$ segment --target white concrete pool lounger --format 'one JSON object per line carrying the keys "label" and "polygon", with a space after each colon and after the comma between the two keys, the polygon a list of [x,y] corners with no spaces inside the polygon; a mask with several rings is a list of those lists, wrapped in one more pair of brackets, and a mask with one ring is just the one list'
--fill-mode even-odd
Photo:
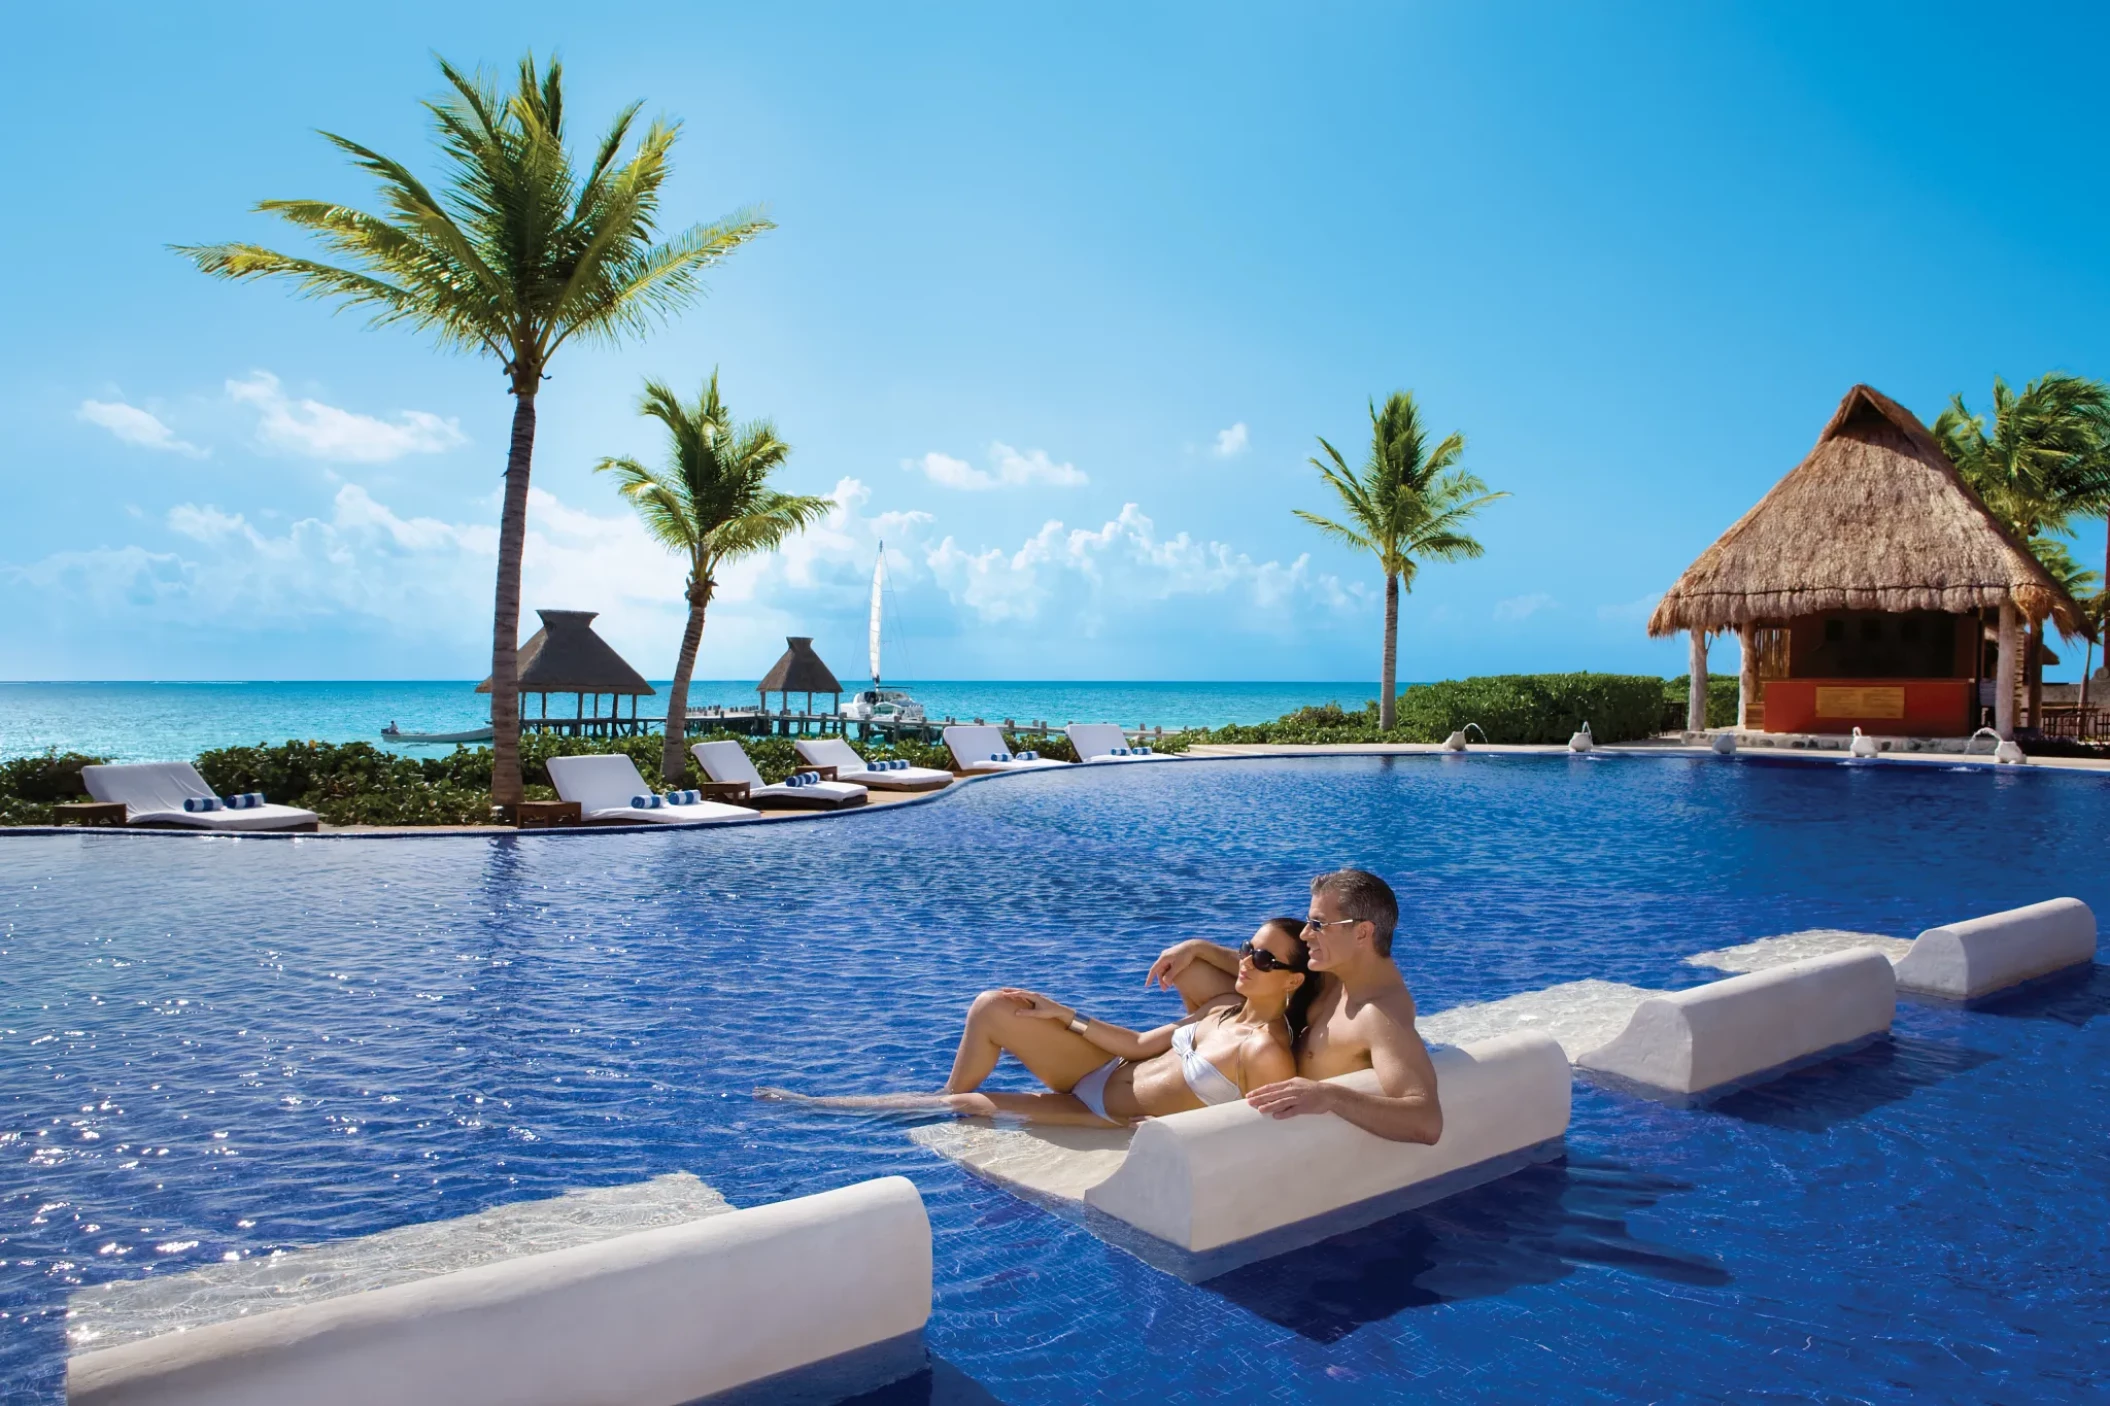
{"label": "white concrete pool lounger", "polygon": [[[1443,1138],[1435,1146],[1389,1142],[1331,1115],[1272,1120],[1240,1101],[1149,1120],[1135,1130],[1017,1130],[953,1123],[916,1129],[915,1140],[1041,1204],[1079,1220],[1101,1237],[1182,1278],[1199,1280],[1423,1205],[1559,1155],[1568,1122],[1572,1076],[1558,1044],[1542,1034],[1521,1033],[1434,1052],[1445,1123]],[[1362,1070],[1341,1081],[1375,1089],[1375,1074]]]}
{"label": "white concrete pool lounger", "polygon": [[315,830],[319,822],[315,812],[289,806],[267,803],[238,809],[188,810],[184,803],[219,799],[191,762],[87,765],[81,769],[82,783],[94,801],[125,804],[127,825],[229,832],[284,830]]}
{"label": "white concrete pool lounger", "polygon": [[71,1406],[464,1406],[673,1406],[696,1401],[833,1401],[912,1375],[926,1364],[921,1335],[932,1305],[931,1233],[919,1195],[905,1178],[888,1177],[802,1198],[693,1220],[77,1354],[67,1364]]}
{"label": "white concrete pool lounger", "polygon": [[989,772],[1053,768],[1069,765],[1056,759],[1014,756],[999,727],[984,725],[952,725],[943,730],[943,739],[954,757],[957,768],[963,773]]}
{"label": "white concrete pool lounger", "polygon": [[793,745],[801,760],[816,767],[834,767],[838,780],[857,783],[876,790],[901,791],[925,791],[942,789],[954,779],[950,772],[934,768],[912,766],[875,769],[844,740],[838,738],[798,739]]}
{"label": "white concrete pool lounger", "polygon": [[2096,920],[2086,904],[2069,896],[1922,931],[1896,966],[1898,984],[1905,991],[1953,1000],[1973,1000],[2040,977],[2093,962],[2097,944]]}
{"label": "white concrete pool lounger", "polygon": [[1889,959],[1879,950],[1859,948],[1728,978],[1686,990],[1653,995],[1639,1003],[1621,1034],[1576,1059],[1577,1066],[1638,1092],[1675,1101],[1696,1100],[1754,1084],[1876,1038],[1889,1030],[1895,1013],[1897,982]]}

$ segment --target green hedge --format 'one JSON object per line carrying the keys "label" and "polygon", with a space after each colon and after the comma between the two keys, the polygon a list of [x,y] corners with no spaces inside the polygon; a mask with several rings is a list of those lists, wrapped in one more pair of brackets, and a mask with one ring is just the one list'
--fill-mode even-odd
{"label": "green hedge", "polygon": [[1662,678],[1594,673],[1565,674],[1486,676],[1409,686],[1398,696],[1396,726],[1390,733],[1379,732],[1376,702],[1350,712],[1337,703],[1301,709],[1269,724],[1224,727],[1189,737],[1191,742],[1270,743],[1435,742],[1474,722],[1490,742],[1504,744],[1561,743],[1586,720],[1599,742],[1631,741],[1663,731],[1668,687]]}
{"label": "green hedge", "polygon": [[[1708,679],[1707,702],[1707,727],[1732,727],[1737,721],[1739,686],[1739,676],[1709,674]],[[1680,675],[1664,680],[1664,711],[1659,731],[1680,732],[1687,728],[1690,676]]]}

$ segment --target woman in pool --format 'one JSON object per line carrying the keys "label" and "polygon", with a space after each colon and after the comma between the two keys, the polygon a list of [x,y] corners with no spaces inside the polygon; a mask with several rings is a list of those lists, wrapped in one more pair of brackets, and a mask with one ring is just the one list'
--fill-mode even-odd
{"label": "woman in pool", "polygon": [[[1043,995],[1011,987],[984,993],[973,1002],[947,1084],[940,1094],[815,1097],[758,1087],[756,1096],[842,1109],[951,1112],[959,1116],[1006,1116],[1038,1123],[1104,1127],[1234,1101],[1250,1090],[1295,1076],[1294,1049],[1318,983],[1309,974],[1300,918],[1272,918],[1241,949],[1234,991],[1202,1005],[1180,1021],[1142,1034],[1097,1021]],[[1051,1090],[1046,1093],[981,1092],[979,1087],[1008,1051]]]}

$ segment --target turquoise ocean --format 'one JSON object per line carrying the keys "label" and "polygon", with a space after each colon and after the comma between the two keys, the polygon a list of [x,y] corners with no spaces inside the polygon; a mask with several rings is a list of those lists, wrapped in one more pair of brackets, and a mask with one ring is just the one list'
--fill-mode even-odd
{"label": "turquoise ocean", "polygon": [[[71,750],[127,761],[190,758],[206,748],[297,739],[383,743],[379,731],[391,721],[412,732],[462,731],[488,723],[488,701],[466,681],[289,682],[0,682],[0,757]],[[910,692],[934,719],[1100,721],[1168,729],[1266,721],[1305,705],[1336,701],[1352,709],[1377,695],[1374,682],[887,682]],[[691,706],[750,706],[756,701],[751,680],[692,683]],[[661,695],[638,700],[641,715],[664,714],[664,681],[654,681]],[[445,748],[393,747],[411,755],[435,755]]]}

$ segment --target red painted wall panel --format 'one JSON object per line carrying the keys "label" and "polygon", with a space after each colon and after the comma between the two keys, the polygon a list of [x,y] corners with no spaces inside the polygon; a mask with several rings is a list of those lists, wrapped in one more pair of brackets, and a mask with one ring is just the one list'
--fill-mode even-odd
{"label": "red painted wall panel", "polygon": [[1966,736],[1971,729],[1973,681],[1966,679],[1792,679],[1768,680],[1764,685],[1764,730],[1775,733],[1848,733],[1856,725],[1869,734],[1900,736]]}

